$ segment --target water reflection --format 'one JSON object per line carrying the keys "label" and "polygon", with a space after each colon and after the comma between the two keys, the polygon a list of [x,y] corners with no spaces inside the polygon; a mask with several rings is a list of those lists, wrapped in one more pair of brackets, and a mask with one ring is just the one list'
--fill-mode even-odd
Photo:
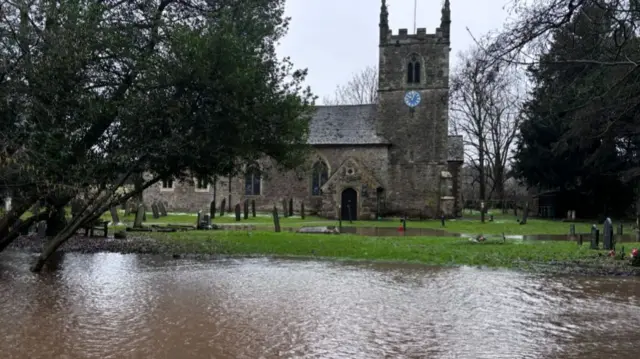
{"label": "water reflection", "polygon": [[0,343],[4,358],[161,358],[424,358],[601,358],[611,354],[619,358],[634,358],[634,333],[640,332],[640,281],[633,278],[608,278],[554,277],[472,268],[428,268],[416,265],[364,264],[257,259],[208,262],[164,260],[158,257],[110,254],[83,255],[70,254],[60,258],[56,270],[36,276],[29,273],[27,255],[11,253],[0,257]]}

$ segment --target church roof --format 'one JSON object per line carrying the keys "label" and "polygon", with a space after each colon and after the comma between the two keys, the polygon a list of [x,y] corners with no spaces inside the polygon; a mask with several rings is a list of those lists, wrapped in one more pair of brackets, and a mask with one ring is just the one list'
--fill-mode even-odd
{"label": "church roof", "polygon": [[[308,143],[311,145],[390,145],[389,141],[376,133],[375,121],[376,119],[376,104],[360,105],[318,106],[309,124],[309,134]],[[462,136],[456,135],[448,135],[447,152],[449,161],[464,161],[464,149]]]}
{"label": "church roof", "polygon": [[364,105],[318,106],[310,122],[308,143],[312,145],[374,145],[389,144],[389,141],[376,134],[375,124],[376,108],[376,104],[368,104]]}

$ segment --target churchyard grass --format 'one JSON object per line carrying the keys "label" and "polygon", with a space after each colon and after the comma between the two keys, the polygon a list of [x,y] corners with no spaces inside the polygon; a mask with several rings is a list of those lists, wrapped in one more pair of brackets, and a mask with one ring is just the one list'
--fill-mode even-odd
{"label": "churchyard grass", "polygon": [[575,265],[601,263],[609,260],[602,252],[588,249],[588,245],[577,246],[575,242],[561,241],[548,241],[488,240],[483,243],[475,243],[463,238],[429,237],[372,237],[353,235],[308,234],[285,232],[280,233],[261,231],[194,231],[170,233],[149,233],[150,236],[177,253],[225,255],[232,256],[253,256],[318,257],[351,260],[366,260],[423,263],[433,265],[480,265],[494,267],[521,267],[530,264],[568,263]]}
{"label": "churchyard grass", "polygon": [[[570,223],[566,222],[541,219],[529,218],[526,225],[520,225],[517,221],[516,217],[507,215],[494,215],[494,221],[490,222],[487,215],[486,223],[481,223],[480,219],[474,216],[465,218],[447,220],[444,229],[441,224],[440,220],[407,220],[407,228],[424,228],[443,229],[448,232],[470,234],[474,235],[481,234],[529,235],[558,234],[568,234]],[[246,220],[236,221],[234,214],[226,213],[224,217],[215,216],[212,223],[223,225],[252,225],[264,230],[273,226],[273,221],[270,214],[258,213],[257,217],[250,217]],[[279,217],[282,228],[297,228],[305,226],[338,226],[338,220],[329,220],[315,216],[307,216],[304,220],[297,216],[291,217]],[[145,225],[164,225],[169,224],[196,225],[196,213],[170,213],[165,217],[154,219],[149,211]],[[399,217],[377,221],[369,220],[352,221],[343,221],[342,225],[346,227],[399,227],[401,223]],[[576,227],[576,233],[589,233],[591,224],[587,223],[574,223]],[[131,214],[125,217],[123,211],[119,211],[121,222],[132,225],[135,216]],[[101,217],[105,220],[111,220],[110,214],[107,212]],[[624,227],[631,230],[630,224]]]}

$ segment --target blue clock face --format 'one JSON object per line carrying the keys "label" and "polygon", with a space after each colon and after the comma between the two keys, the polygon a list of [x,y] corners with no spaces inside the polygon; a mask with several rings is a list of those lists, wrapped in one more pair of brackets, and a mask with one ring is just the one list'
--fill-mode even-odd
{"label": "blue clock face", "polygon": [[404,101],[406,105],[412,108],[414,108],[419,105],[419,104],[421,100],[420,94],[416,91],[410,91],[406,93],[404,97]]}

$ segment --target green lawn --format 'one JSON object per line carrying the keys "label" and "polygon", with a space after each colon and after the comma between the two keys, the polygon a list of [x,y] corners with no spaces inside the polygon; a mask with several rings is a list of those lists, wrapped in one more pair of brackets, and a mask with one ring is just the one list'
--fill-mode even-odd
{"label": "green lawn", "polygon": [[192,231],[171,233],[148,233],[167,247],[169,252],[204,254],[287,256],[318,257],[365,260],[415,262],[436,265],[484,265],[494,267],[507,267],[522,266],[528,263],[548,263],[554,261],[569,263],[589,263],[606,261],[617,262],[611,259],[597,255],[599,251],[589,250],[587,245],[577,246],[575,242],[561,241],[488,241],[484,243],[473,243],[466,239],[456,238],[421,237],[370,237],[354,235],[334,235],[266,232],[262,231]]}
{"label": "green lawn", "polygon": [[[526,225],[520,225],[515,217],[507,215],[495,215],[493,223],[487,219],[484,224],[477,218],[472,217],[461,219],[446,220],[445,230],[454,233],[483,234],[504,234],[508,235],[529,234],[568,234],[570,223],[564,222],[529,218]],[[219,224],[239,224],[244,225],[249,224],[264,229],[270,228],[274,225],[271,216],[267,214],[259,214],[255,218],[250,216],[247,220],[236,221],[234,216],[216,217],[213,222]],[[281,226],[285,228],[290,227],[338,225],[338,220],[328,220],[319,217],[311,216],[303,220],[299,217],[280,217]],[[144,225],[160,224],[186,224],[195,225],[196,219],[195,214],[172,214],[154,220],[151,213],[147,213],[147,220]],[[342,226],[371,227],[397,227],[401,225],[401,221],[397,218],[378,221],[354,221],[350,224],[347,220],[342,222]],[[407,228],[427,228],[442,229],[440,220],[429,220],[415,221],[407,221]],[[575,223],[577,233],[590,233],[590,223]],[[131,224],[134,220],[134,215],[124,216],[121,210],[120,215],[121,222]],[[110,214],[106,213],[102,216],[106,221],[111,219]],[[630,230],[631,226],[626,226],[626,233]]]}

